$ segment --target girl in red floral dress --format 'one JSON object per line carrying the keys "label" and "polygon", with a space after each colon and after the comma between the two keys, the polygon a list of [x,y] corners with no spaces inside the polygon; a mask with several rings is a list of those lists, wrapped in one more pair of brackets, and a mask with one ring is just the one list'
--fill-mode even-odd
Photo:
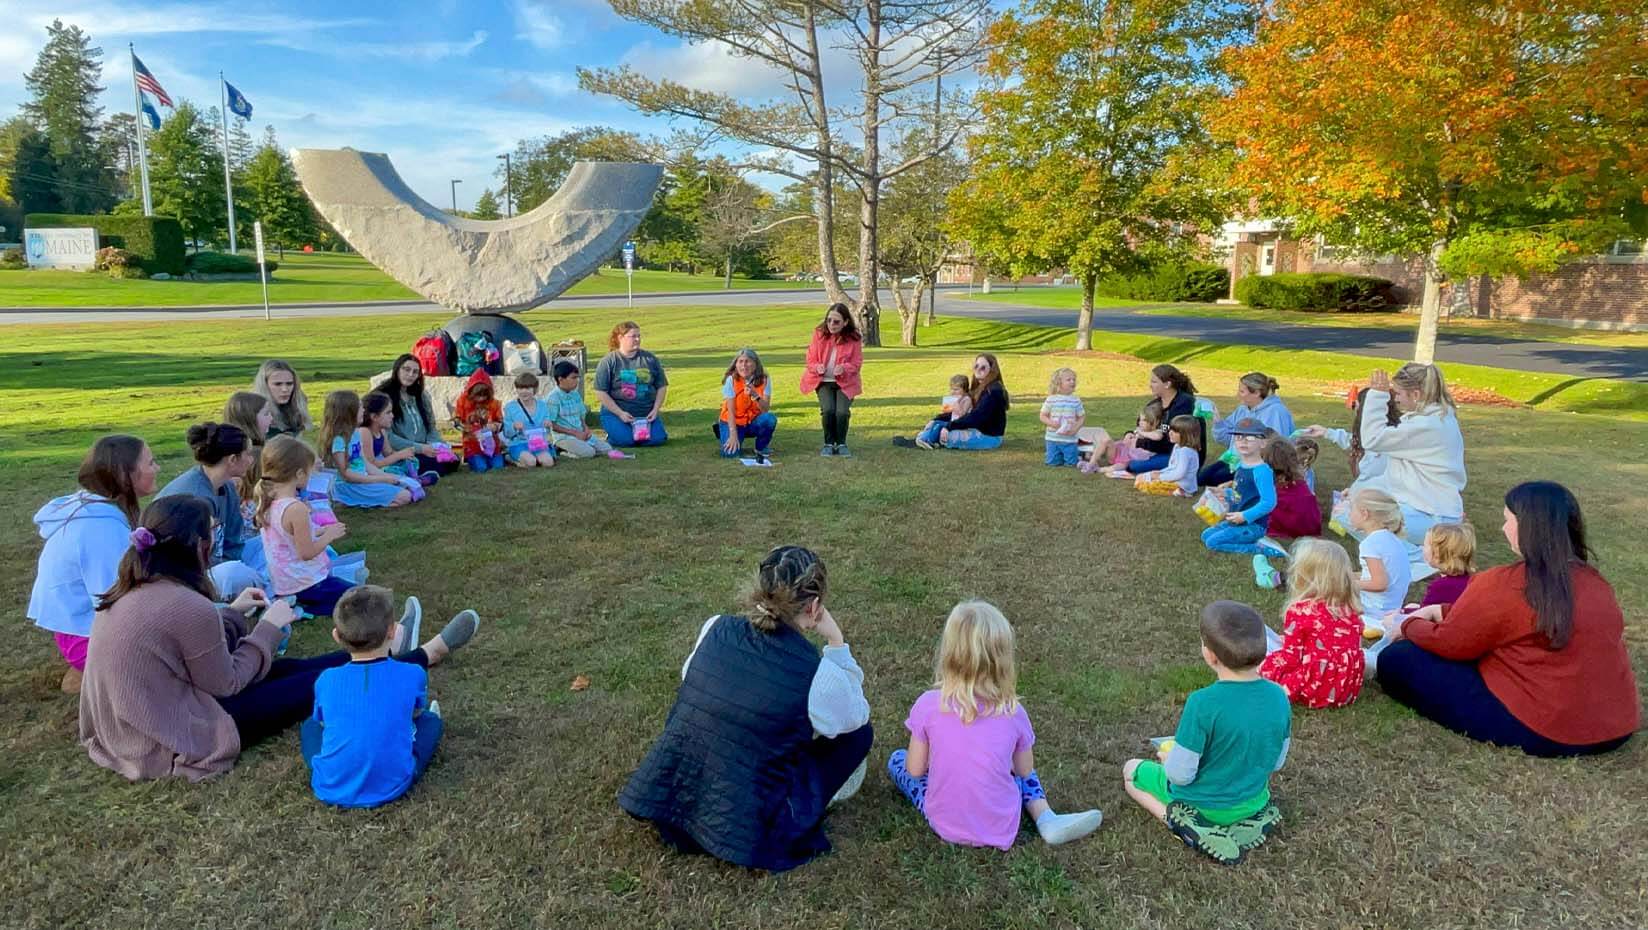
{"label": "girl in red floral dress", "polygon": [[1364,677],[1361,607],[1350,556],[1339,543],[1316,538],[1304,538],[1294,544],[1287,573],[1290,600],[1284,612],[1282,637],[1267,631],[1271,649],[1259,669],[1261,676],[1284,687],[1293,703],[1316,708],[1348,706],[1360,693]]}

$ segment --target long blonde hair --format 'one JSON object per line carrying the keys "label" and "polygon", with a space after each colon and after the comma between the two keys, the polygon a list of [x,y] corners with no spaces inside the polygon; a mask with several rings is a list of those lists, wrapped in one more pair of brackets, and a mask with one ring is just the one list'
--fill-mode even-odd
{"label": "long blonde hair", "polygon": [[965,725],[980,715],[1007,715],[1017,712],[1014,634],[1005,616],[994,605],[978,600],[967,600],[956,605],[947,618],[936,659],[935,682],[941,693],[941,706],[957,714]]}
{"label": "long blonde hair", "polygon": [[280,436],[266,443],[259,461],[260,477],[255,493],[254,525],[261,528],[265,525],[270,507],[276,499],[275,490],[277,486],[291,483],[316,467],[316,457],[314,451],[293,436]]}
{"label": "long blonde hair", "polygon": [[1447,387],[1441,369],[1435,365],[1411,362],[1402,366],[1392,377],[1393,384],[1406,390],[1418,392],[1419,398],[1416,410],[1421,411],[1434,406],[1442,406],[1448,414],[1457,414],[1456,404]]}
{"label": "long blonde hair", "polygon": [[[268,359],[260,365],[252,386],[252,391],[268,398],[274,409],[274,427],[280,432],[305,431],[312,426],[307,399],[301,385],[301,380],[291,365],[282,359]],[[268,384],[269,376],[278,370],[292,375],[294,387],[288,402],[283,405],[274,403]]]}
{"label": "long blonde hair", "polygon": [[1373,488],[1363,488],[1355,493],[1352,499],[1352,509],[1360,508],[1376,521],[1380,528],[1386,529],[1395,534],[1402,534],[1405,524],[1405,518],[1399,502],[1386,492]]}
{"label": "long blonde hair", "polygon": [[361,401],[357,392],[346,390],[334,390],[326,396],[323,410],[322,425],[314,450],[321,462],[330,462],[331,448],[334,438],[343,437],[347,448],[349,438],[360,425],[361,413]]}
{"label": "long blonde hair", "polygon": [[239,391],[231,395],[225,405],[222,422],[238,427],[246,434],[252,449],[259,452],[243,476],[237,480],[238,497],[243,501],[251,500],[255,493],[260,473],[261,451],[265,443],[265,436],[259,434],[257,427],[257,417],[264,409],[273,407],[273,401],[255,392]]}
{"label": "long blonde hair", "polygon": [[1360,598],[1356,585],[1357,579],[1348,552],[1339,543],[1319,538],[1305,537],[1295,543],[1290,554],[1288,572],[1289,608],[1300,601],[1321,601],[1333,612],[1360,612]]}

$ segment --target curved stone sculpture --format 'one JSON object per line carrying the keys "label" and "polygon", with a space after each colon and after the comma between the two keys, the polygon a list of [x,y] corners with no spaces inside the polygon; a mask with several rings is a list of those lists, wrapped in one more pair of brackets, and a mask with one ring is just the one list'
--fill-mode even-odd
{"label": "curved stone sculpture", "polygon": [[620,248],[646,215],[663,172],[659,165],[577,162],[556,194],[533,211],[505,220],[485,221],[458,218],[436,208],[410,190],[384,154],[347,150],[295,149],[291,154],[302,185],[322,216],[360,253],[384,272],[432,301],[465,312],[525,310],[549,301],[590,273]]}

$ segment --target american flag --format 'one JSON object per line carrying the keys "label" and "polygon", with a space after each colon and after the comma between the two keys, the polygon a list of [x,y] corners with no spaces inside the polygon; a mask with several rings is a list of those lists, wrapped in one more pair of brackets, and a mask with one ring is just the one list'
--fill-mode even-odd
{"label": "american flag", "polygon": [[175,106],[172,101],[154,77],[138,58],[133,53],[132,58],[136,84],[139,89],[152,95],[157,102],[168,107]]}

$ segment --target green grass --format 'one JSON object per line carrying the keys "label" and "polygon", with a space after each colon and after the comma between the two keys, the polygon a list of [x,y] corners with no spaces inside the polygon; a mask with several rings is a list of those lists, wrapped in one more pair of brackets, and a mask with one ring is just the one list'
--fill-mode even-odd
{"label": "green grass", "polygon": [[[1170,305],[1110,298],[1095,298],[1097,307],[1138,307],[1140,313],[1150,315],[1234,319],[1312,326],[1385,330],[1396,332],[1410,332],[1418,326],[1418,314],[1395,312],[1363,313],[1318,313],[1256,309],[1252,307],[1186,303]],[[1613,347],[1648,348],[1648,332],[1589,330],[1515,321],[1464,318],[1443,320],[1441,325],[1446,332],[1484,335],[1511,339]],[[1019,291],[998,287],[989,295],[974,293],[971,299],[1054,309],[1079,309],[1081,296],[1079,289],[1068,287],[1029,288]]]}
{"label": "green grass", "polygon": [[[216,412],[268,354],[293,360],[317,409],[327,389],[362,386],[427,325],[426,317],[8,328],[0,369],[0,496],[9,532],[0,544],[11,644],[0,656],[0,889],[9,927],[1004,927],[1638,927],[1648,849],[1632,829],[1648,791],[1645,742],[1600,759],[1552,763],[1472,744],[1418,719],[1371,688],[1350,709],[1297,713],[1293,753],[1272,787],[1287,820],[1276,838],[1235,871],[1196,858],[1123,796],[1118,766],[1172,726],[1186,694],[1210,678],[1196,658],[1196,610],[1209,599],[1234,596],[1278,617],[1282,597],[1253,588],[1244,559],[1204,554],[1188,505],[1040,465],[1039,396],[1053,368],[1074,366],[1094,423],[1126,425],[1139,405],[1148,363],[1105,355],[1054,354],[1069,338],[1059,330],[945,318],[922,333],[924,348],[871,350],[853,420],[854,460],[819,460],[816,409],[794,389],[814,311],[699,308],[630,310],[670,371],[670,445],[628,462],[575,461],[546,472],[453,477],[408,511],[351,514],[345,547],[369,549],[373,580],[421,596],[431,617],[475,604],[486,619],[476,643],[431,676],[449,723],[437,762],[411,796],[376,812],[331,811],[311,799],[294,732],[245,753],[234,772],[205,784],[129,784],[93,765],[75,743],[75,703],[55,690],[61,667],[50,641],[22,616],[39,544],[28,517],[44,498],[69,490],[76,461],[94,436],[118,428],[150,439],[169,478],[185,466],[184,426]],[[865,791],[830,818],[834,854],[777,878],[672,854],[615,807],[617,791],[660,729],[694,633],[705,616],[728,609],[762,551],[782,541],[811,544],[829,561],[832,607],[864,668],[877,738]],[[948,607],[967,595],[997,602],[1017,627],[1022,694],[1038,733],[1037,764],[1058,807],[1103,806],[1107,823],[1092,839],[1054,850],[1026,835],[1011,853],[945,847],[881,773],[910,703],[930,679],[932,649]],[[1638,681],[1648,682],[1648,557],[1640,497],[1648,424],[1585,414],[1465,407],[1469,514],[1479,528],[1485,566],[1510,558],[1497,531],[1502,491],[1520,479],[1559,477],[1584,501],[1599,557],[1623,604]],[[903,452],[886,443],[930,414],[949,377],[981,350],[997,351],[1015,398],[1006,446],[988,455]],[[779,467],[755,471],[716,459],[707,435],[720,375],[737,345],[757,345],[777,383]],[[1343,423],[1344,406],[1317,393],[1364,372],[1369,362],[1268,353],[1300,420]],[[1222,404],[1251,356],[1189,349],[1183,367]],[[603,337],[615,313],[569,310],[537,323],[543,339]],[[326,650],[327,629],[315,622],[297,628],[293,655]],[[1343,459],[1329,451],[1318,468],[1321,493],[1348,481]]]}
{"label": "green grass", "polygon": [[[66,271],[0,271],[0,307],[59,307],[192,306],[262,304],[262,290],[258,281],[115,280],[103,274]],[[417,294],[393,280],[361,257],[353,254],[288,252],[270,281],[269,295],[271,303],[329,303],[421,299]],[[697,275],[663,271],[638,270],[635,275],[635,292],[721,291],[724,279],[713,274]],[[587,296],[625,293],[627,288],[623,271],[607,268],[571,287],[566,296]],[[734,289],[775,288],[818,288],[818,284],[734,277]]]}

